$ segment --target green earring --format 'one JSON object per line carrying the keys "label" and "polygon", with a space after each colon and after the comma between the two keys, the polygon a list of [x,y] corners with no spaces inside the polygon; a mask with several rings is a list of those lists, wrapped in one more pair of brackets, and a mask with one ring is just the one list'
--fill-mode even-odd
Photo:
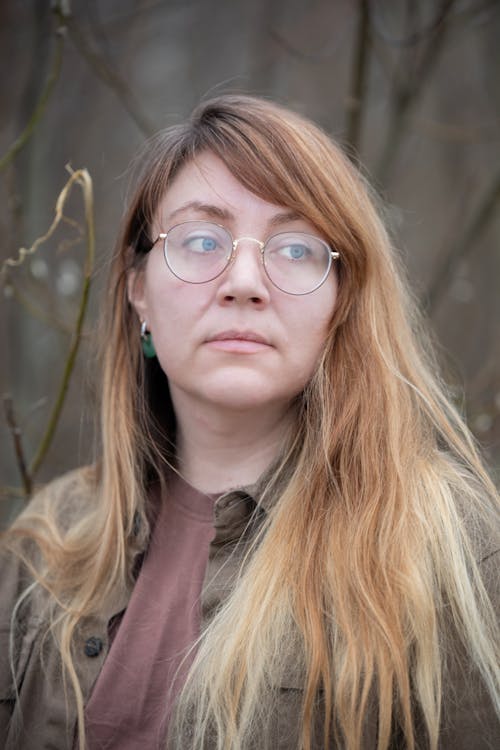
{"label": "green earring", "polygon": [[150,359],[156,357],[156,351],[153,342],[151,333],[147,329],[147,325],[146,321],[142,321],[141,326],[140,334],[143,353],[146,358]]}

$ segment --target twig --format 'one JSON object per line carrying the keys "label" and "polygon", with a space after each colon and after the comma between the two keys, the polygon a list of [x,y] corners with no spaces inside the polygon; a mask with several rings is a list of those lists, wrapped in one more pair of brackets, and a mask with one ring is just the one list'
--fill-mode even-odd
{"label": "twig", "polygon": [[37,238],[29,248],[21,247],[18,251],[17,258],[9,258],[5,260],[0,269],[0,280],[5,279],[8,267],[15,267],[19,266],[25,261],[27,257],[35,253],[40,245],[47,241],[54,233],[60,223],[69,221],[64,215],[63,210],[69,193],[72,187],[75,182],[81,182],[83,173],[87,174],[89,181],[90,179],[86,170],[80,170],[76,172],[72,172],[71,176],[58,197],[55,209],[55,215],[51,225],[45,234]]}
{"label": "twig", "polygon": [[429,117],[413,117],[411,127],[417,129],[435,139],[443,142],[463,144],[464,143],[484,143],[500,140],[500,119],[478,124],[461,124],[438,121]]}
{"label": "twig", "polygon": [[95,236],[93,212],[93,200],[92,181],[86,169],[71,171],[71,175],[57,199],[54,219],[48,231],[36,240],[30,248],[21,248],[16,259],[7,259],[1,268],[0,273],[5,275],[7,268],[21,265],[27,256],[35,252],[38,247],[52,235],[60,222],[65,220],[63,210],[71,189],[75,183],[82,188],[85,210],[85,219],[87,239],[87,248],[84,272],[84,279],[79,308],[71,345],[65,364],[58,393],[44,434],[28,470],[21,448],[20,435],[13,414],[13,409],[8,414],[6,406],[7,419],[16,445],[16,453],[26,495],[30,494],[34,476],[38,470],[50,446],[60,417],[83,332],[83,323],[88,302],[95,251]]}
{"label": "twig", "polygon": [[9,285],[13,298],[30,314],[39,321],[48,326],[67,335],[71,334],[73,329],[70,325],[64,323],[55,316],[47,312],[36,304],[31,297],[32,295],[26,294],[21,291],[11,279],[9,279]]}
{"label": "twig", "polygon": [[22,445],[21,431],[15,418],[13,403],[12,398],[10,394],[3,394],[3,402],[6,419],[13,441],[17,464],[22,482],[25,496],[29,498],[32,488],[32,480],[27,468]]}
{"label": "twig", "polygon": [[493,214],[497,201],[500,200],[500,170],[479,205],[468,226],[463,232],[457,244],[452,246],[446,257],[427,294],[429,312],[433,311],[441,297],[443,291],[451,278],[453,268],[457,263],[468,255],[475,246]]}
{"label": "twig", "polygon": [[354,154],[359,151],[361,129],[364,110],[367,72],[367,64],[370,46],[370,31],[369,0],[359,0],[359,12],[355,52],[353,65],[351,89],[347,102],[347,108],[346,139]]}
{"label": "twig", "polygon": [[[122,7],[114,15],[110,14],[108,8],[106,14],[106,20],[99,22],[100,27],[106,31],[110,28],[116,32],[116,28],[125,24],[129,25],[135,23],[138,17],[142,16],[146,13],[158,10],[161,12],[165,10],[165,0],[154,0],[150,2],[146,2],[142,0],[140,3],[136,3],[126,9]],[[169,10],[176,6],[175,0],[170,0],[169,5]],[[185,0],[177,0],[177,6],[182,7]],[[95,7],[91,9],[95,12],[98,8]]]}
{"label": "twig", "polygon": [[27,499],[24,490],[18,487],[11,486],[7,486],[9,485],[0,487],[0,500],[9,499]]}
{"label": "twig", "polygon": [[156,128],[153,122],[141,111],[141,107],[134,94],[125,81],[116,70],[112,68],[102,54],[95,47],[81,30],[73,15],[66,19],[69,35],[79,52],[98,77],[113,90],[124,107],[143,135],[150,136],[155,132]]}
{"label": "twig", "polygon": [[87,232],[87,249],[81,298],[72,341],[65,364],[57,396],[44,434],[34,457],[30,465],[30,476],[34,477],[40,466],[51,444],[60,416],[69,385],[71,375],[74,367],[79,346],[82,338],[83,324],[88,302],[95,251],[95,236],[93,212],[93,197],[92,182],[89,174],[85,168],[72,173],[71,177],[63,191],[66,200],[69,188],[76,182],[82,188],[85,208],[85,217]]}
{"label": "twig", "polygon": [[4,170],[27,143],[44,112],[60,73],[62,60],[64,41],[64,27],[60,24],[56,31],[56,44],[51,69],[44,87],[33,112],[25,128],[12,145],[4,156],[0,160],[0,172]]}
{"label": "twig", "polygon": [[375,0],[370,0],[372,7],[372,22],[375,33],[385,42],[391,46],[398,47],[409,47],[417,44],[427,37],[434,33],[441,25],[445,19],[448,12],[447,4],[442,4],[440,8],[436,11],[435,17],[428,23],[422,26],[422,28],[415,30],[405,36],[399,37],[392,36],[386,29],[384,25],[375,9],[376,4]]}
{"label": "twig", "polygon": [[293,58],[303,63],[315,65],[323,63],[334,55],[337,44],[331,40],[322,49],[315,53],[305,52],[299,49],[280,32],[273,29],[268,30],[269,37],[276,44],[285,52]]}
{"label": "twig", "polygon": [[378,182],[383,185],[386,183],[397,153],[403,134],[407,116],[410,110],[414,106],[433,67],[436,62],[443,43],[447,27],[447,21],[453,6],[456,0],[441,0],[441,8],[439,14],[439,26],[435,28],[425,50],[418,69],[412,77],[412,81],[405,84],[398,83],[398,74],[395,75],[395,81],[391,115],[384,146],[375,173]]}

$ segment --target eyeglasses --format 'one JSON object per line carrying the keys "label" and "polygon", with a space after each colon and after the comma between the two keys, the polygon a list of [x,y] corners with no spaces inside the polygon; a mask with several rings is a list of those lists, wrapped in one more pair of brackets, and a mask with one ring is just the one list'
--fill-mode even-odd
{"label": "eyeglasses", "polygon": [[249,237],[234,239],[228,230],[216,224],[203,221],[187,221],[174,226],[165,233],[160,233],[154,244],[160,240],[164,240],[164,257],[169,268],[176,277],[188,283],[199,284],[210,282],[222,274],[234,260],[238,244],[243,240],[258,243],[264,270],[271,283],[283,292],[294,295],[303,295],[311,293],[321,286],[327,278],[333,260],[339,258],[339,253],[332,250],[326,242],[319,238],[302,232],[284,232],[273,235],[265,242]]}

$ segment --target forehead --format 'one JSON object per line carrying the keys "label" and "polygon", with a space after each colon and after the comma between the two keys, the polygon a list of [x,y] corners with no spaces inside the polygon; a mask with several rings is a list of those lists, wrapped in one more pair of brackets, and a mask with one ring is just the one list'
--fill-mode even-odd
{"label": "forehead", "polygon": [[[203,152],[181,168],[167,189],[158,206],[158,219],[163,223],[177,219],[183,220],[200,216],[226,221],[232,221],[243,215],[251,219],[255,216],[265,219],[272,219],[275,214],[286,212],[286,207],[271,203],[245,188],[218,157],[210,152]],[[291,221],[299,216],[293,212],[288,211]]]}

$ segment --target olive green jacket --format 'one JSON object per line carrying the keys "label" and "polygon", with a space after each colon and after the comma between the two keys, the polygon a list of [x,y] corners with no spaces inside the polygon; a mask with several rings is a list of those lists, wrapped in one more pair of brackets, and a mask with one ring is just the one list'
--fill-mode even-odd
{"label": "olive green jacket", "polygon": [[[70,687],[65,694],[61,661],[52,637],[47,631],[48,615],[48,596],[41,586],[34,584],[29,574],[14,556],[4,551],[0,557],[0,750],[71,750],[75,744],[76,710]],[[201,603],[204,624],[211,619],[215,611],[228,596],[248,545],[267,510],[265,500],[259,503],[259,486],[249,489],[227,492],[215,503],[214,518],[215,534],[211,544]],[[500,747],[500,727],[489,697],[465,657],[450,663],[443,691],[444,699],[440,748],[447,750],[483,750]],[[124,587],[114,592],[106,608],[99,615],[80,622],[74,645],[75,665],[85,698],[88,698],[108,652],[108,629],[111,619],[126,608],[132,590]],[[51,483],[33,499],[31,506],[43,514],[52,509],[63,528],[69,528],[75,520],[92,511],[96,496],[86,470],[77,470]],[[287,676],[281,678],[277,687],[277,708],[266,740],[255,738],[255,748],[262,750],[298,750],[302,682],[299,670],[292,664]],[[495,604],[499,602],[497,566],[500,556],[497,544],[483,538],[477,541],[478,558],[487,588]],[[365,717],[363,750],[376,747],[377,726],[375,710]],[[20,595],[29,588],[29,595],[14,609]],[[392,748],[404,747],[395,734]],[[189,750],[189,738],[184,738],[180,746]],[[316,739],[313,750],[323,748],[321,741]],[[425,739],[420,739],[419,748],[427,747]]]}

